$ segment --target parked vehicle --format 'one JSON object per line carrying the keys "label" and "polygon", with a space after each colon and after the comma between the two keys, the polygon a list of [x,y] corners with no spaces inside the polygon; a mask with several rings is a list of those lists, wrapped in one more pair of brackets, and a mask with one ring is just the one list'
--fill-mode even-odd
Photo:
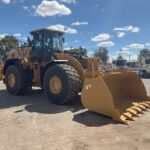
{"label": "parked vehicle", "polygon": [[113,60],[112,65],[112,70],[115,70],[124,69],[128,68],[127,64],[127,60],[123,59],[115,59],[117,60]]}
{"label": "parked vehicle", "polygon": [[148,58],[142,58],[141,64],[141,68],[139,72],[139,76],[143,78],[150,78],[150,57],[146,57]]}

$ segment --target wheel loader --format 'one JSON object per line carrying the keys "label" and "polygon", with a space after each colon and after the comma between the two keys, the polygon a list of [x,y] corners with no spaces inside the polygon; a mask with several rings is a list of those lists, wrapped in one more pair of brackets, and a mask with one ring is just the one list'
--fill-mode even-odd
{"label": "wheel loader", "polygon": [[70,103],[71,101],[76,100],[76,96],[81,92],[81,100],[83,105],[91,111],[111,117],[113,120],[128,124],[127,120],[134,120],[133,117],[138,116],[138,113],[142,113],[144,109],[145,110],[150,107],[150,99],[147,95],[144,85],[141,80],[136,73],[132,70],[124,69],[111,72],[102,75],[100,72],[99,60],[95,58],[88,58],[75,53],[71,51],[63,51],[64,33],[62,32],[44,28],[30,32],[33,37],[32,41],[28,38],[29,47],[22,47],[10,52],[7,56],[5,63],[0,66],[0,77],[4,82],[9,93],[13,95],[17,95],[26,94],[29,88],[33,87],[33,86],[42,88],[50,101],[53,103],[61,105]]}

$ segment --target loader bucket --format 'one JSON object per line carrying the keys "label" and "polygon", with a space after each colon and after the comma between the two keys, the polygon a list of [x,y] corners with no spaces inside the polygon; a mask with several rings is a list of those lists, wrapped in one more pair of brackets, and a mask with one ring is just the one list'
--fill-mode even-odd
{"label": "loader bucket", "polygon": [[107,116],[112,117],[113,120],[121,122],[127,124],[127,119],[130,120],[134,120],[133,118],[134,116],[138,116],[138,113],[142,113],[143,110],[145,110],[150,107],[150,99],[147,95],[146,90],[142,81],[135,72],[134,72],[130,70],[123,70],[121,71],[116,71],[103,75],[101,75],[95,78],[85,78],[85,80],[83,88],[81,94],[81,99],[84,106],[90,110]]}

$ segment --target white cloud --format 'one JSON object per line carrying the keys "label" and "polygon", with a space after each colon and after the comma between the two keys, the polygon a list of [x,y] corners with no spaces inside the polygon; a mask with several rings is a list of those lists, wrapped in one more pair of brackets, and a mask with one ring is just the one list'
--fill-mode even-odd
{"label": "white cloud", "polygon": [[131,25],[129,26],[128,26],[116,28],[112,29],[115,31],[123,31],[130,32],[128,31],[135,32],[139,32],[140,28],[139,30],[139,27],[134,27]]}
{"label": "white cloud", "polygon": [[64,32],[65,28],[63,25],[59,24],[55,25],[52,25],[47,28],[49,29],[56,30]]}
{"label": "white cloud", "polygon": [[109,58],[109,62],[111,62],[113,60],[117,59],[118,55],[110,55]]}
{"label": "white cloud", "polygon": [[27,37],[23,37],[23,40],[26,41],[27,41]]}
{"label": "white cloud", "polygon": [[35,14],[43,17],[49,16],[62,15],[68,15],[72,13],[71,10],[64,5],[62,4],[57,3],[59,2],[52,0],[54,1],[50,1],[44,0],[37,8]]}
{"label": "white cloud", "polygon": [[[134,55],[130,55],[130,61],[137,61],[138,57],[138,55],[136,54],[132,54]],[[125,59],[128,60],[129,60],[129,56],[126,56]]]}
{"label": "white cloud", "polygon": [[24,11],[25,10],[28,10],[28,6],[23,6]]}
{"label": "white cloud", "polygon": [[36,6],[34,5],[30,6],[34,9],[36,9]]}
{"label": "white cloud", "polygon": [[62,2],[71,4],[72,3],[76,3],[76,0],[60,0],[60,2]]}
{"label": "white cloud", "polygon": [[[0,38],[4,38],[6,36],[10,34],[2,34],[1,33]],[[12,36],[19,37],[22,35],[20,33],[17,33]]]}
{"label": "white cloud", "polygon": [[115,52],[118,54],[124,54],[133,55],[133,53],[131,51],[127,50],[123,50]]}
{"label": "white cloud", "polygon": [[6,4],[10,4],[11,2],[11,0],[2,0],[2,2]]}
{"label": "white cloud", "polygon": [[102,42],[97,44],[97,46],[101,46],[100,47],[102,46],[107,47],[114,46],[114,43],[111,41],[107,41],[109,42]]}
{"label": "white cloud", "polygon": [[15,37],[20,37],[22,35],[19,33],[14,34]]}
{"label": "white cloud", "polygon": [[150,43],[146,43],[146,46],[150,46]]}
{"label": "white cloud", "polygon": [[118,32],[118,37],[121,38],[125,36],[125,33],[123,32]]}
{"label": "white cloud", "polygon": [[1,33],[0,38],[3,38],[9,34],[2,34]]}
{"label": "white cloud", "polygon": [[122,50],[125,51],[129,50],[130,49],[126,47],[122,47]]}
{"label": "white cloud", "polygon": [[74,22],[76,23],[72,23],[72,25],[78,26],[83,25],[88,25],[88,22]]}
{"label": "white cloud", "polygon": [[138,27],[134,27],[132,30],[132,32],[139,32],[140,29]]}
{"label": "white cloud", "polygon": [[94,55],[94,52],[92,51],[90,51],[86,54],[90,57]]}
{"label": "white cloud", "polygon": [[13,0],[13,3],[23,3],[25,1],[23,0]]}
{"label": "white cloud", "polygon": [[135,55],[130,56],[130,60],[137,60],[138,59],[138,55],[137,54],[133,54]]}
{"label": "white cloud", "polygon": [[69,33],[73,34],[77,33],[77,30],[63,25],[59,24],[55,25],[53,25],[48,27],[48,29],[50,29],[60,31],[67,33]]}
{"label": "white cloud", "polygon": [[142,44],[133,43],[135,44],[130,44],[129,47],[135,49],[143,49],[144,47],[144,45]]}
{"label": "white cloud", "polygon": [[119,52],[122,54],[131,54],[133,53],[127,50],[123,50]]}
{"label": "white cloud", "polygon": [[78,32],[76,31],[78,30],[74,29],[68,27],[64,27],[67,29],[63,32],[74,34]]}
{"label": "white cloud", "polygon": [[72,47],[68,47],[64,48],[64,50],[70,50],[71,48]]}
{"label": "white cloud", "polygon": [[73,41],[76,43],[77,43],[81,42],[78,40]]}
{"label": "white cloud", "polygon": [[110,39],[110,35],[106,33],[102,34],[100,34],[97,36],[91,39],[91,41],[97,41],[95,42],[99,41],[102,41]]}

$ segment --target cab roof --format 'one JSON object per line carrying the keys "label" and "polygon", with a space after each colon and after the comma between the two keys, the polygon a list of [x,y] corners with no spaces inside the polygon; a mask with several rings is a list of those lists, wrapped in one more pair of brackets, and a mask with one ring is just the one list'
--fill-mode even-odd
{"label": "cab roof", "polygon": [[46,31],[54,32],[62,34],[64,34],[64,32],[56,30],[54,30],[46,28],[41,28],[43,29],[39,29],[29,32],[32,34],[37,32]]}

